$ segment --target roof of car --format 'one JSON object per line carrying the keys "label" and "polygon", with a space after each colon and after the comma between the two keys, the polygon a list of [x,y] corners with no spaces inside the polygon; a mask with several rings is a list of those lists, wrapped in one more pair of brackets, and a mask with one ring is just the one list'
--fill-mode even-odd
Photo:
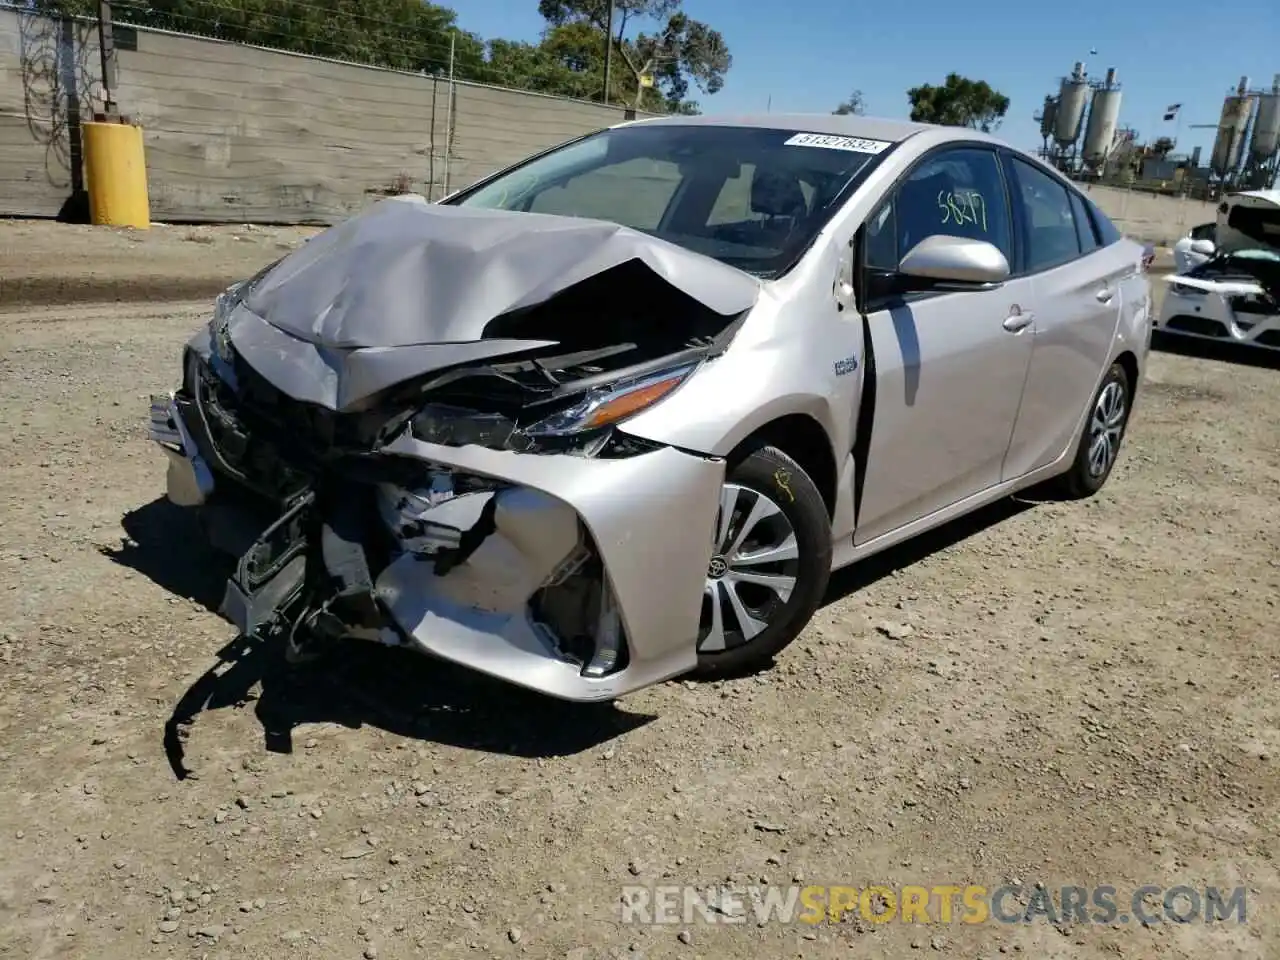
{"label": "roof of car", "polygon": [[816,114],[752,113],[748,114],[722,114],[681,116],[677,115],[638,119],[632,123],[668,125],[717,126],[745,126],[882,140],[896,143],[923,131],[940,128],[929,124],[853,115]]}

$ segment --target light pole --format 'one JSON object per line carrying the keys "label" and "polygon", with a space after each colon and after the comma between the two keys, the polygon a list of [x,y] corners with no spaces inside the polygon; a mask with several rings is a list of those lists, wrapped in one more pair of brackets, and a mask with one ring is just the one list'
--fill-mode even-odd
{"label": "light pole", "polygon": [[614,0],[608,0],[605,30],[605,41],[606,45],[604,61],[604,78],[603,103],[607,105],[609,101],[609,92],[612,51],[612,33],[614,9]]}

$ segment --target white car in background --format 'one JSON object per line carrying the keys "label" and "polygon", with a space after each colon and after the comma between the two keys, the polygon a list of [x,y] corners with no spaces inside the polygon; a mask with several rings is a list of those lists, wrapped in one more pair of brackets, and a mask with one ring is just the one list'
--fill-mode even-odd
{"label": "white car in background", "polygon": [[1205,259],[1163,279],[1170,286],[1154,328],[1159,331],[1280,349],[1280,190],[1242,192],[1226,196],[1219,208],[1212,241],[1202,236],[1187,243],[1186,253]]}
{"label": "white car in background", "polygon": [[1216,221],[1195,226],[1186,234],[1178,240],[1173,249],[1176,273],[1184,274],[1207,261],[1214,255],[1215,247]]}

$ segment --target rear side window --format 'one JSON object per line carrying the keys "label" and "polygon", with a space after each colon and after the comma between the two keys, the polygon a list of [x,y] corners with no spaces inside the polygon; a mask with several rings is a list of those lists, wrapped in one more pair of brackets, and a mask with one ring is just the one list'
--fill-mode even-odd
{"label": "rear side window", "polygon": [[1074,219],[1081,252],[1087,254],[1099,248],[1100,244],[1083,197],[1073,191],[1069,191],[1072,214]]}
{"label": "rear side window", "polygon": [[1024,214],[1024,227],[1026,243],[1026,271],[1036,272],[1060,265],[1080,256],[1081,246],[1068,189],[1056,179],[1015,157],[1012,161]]}
{"label": "rear side window", "polygon": [[1108,246],[1123,239],[1123,235],[1115,225],[1101,210],[1096,204],[1085,198],[1085,202],[1091,214],[1102,246]]}

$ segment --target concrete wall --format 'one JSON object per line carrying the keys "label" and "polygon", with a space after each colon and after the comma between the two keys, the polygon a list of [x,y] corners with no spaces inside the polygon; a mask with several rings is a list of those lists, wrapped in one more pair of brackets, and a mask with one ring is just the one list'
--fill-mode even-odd
{"label": "concrete wall", "polygon": [[1195,200],[1174,198],[1125,190],[1120,188],[1098,185],[1082,185],[1100,209],[1110,217],[1123,232],[1140,240],[1170,246],[1194,225],[1216,221],[1216,204]]}
{"label": "concrete wall", "polygon": [[94,86],[100,86],[96,45],[89,24],[53,21],[0,8],[0,215],[57,216],[69,198],[81,188],[78,127],[79,115]]}
{"label": "concrete wall", "polygon": [[[136,50],[126,40],[118,46],[118,100],[121,110],[144,126],[152,213],[156,220],[326,222],[338,220],[401,183],[434,199],[538,150],[625,119],[622,109],[473,84],[455,83],[452,105],[448,81],[156,31],[136,30]],[[77,185],[75,113],[89,117],[101,100],[94,31],[0,8],[0,215],[56,216]]]}

